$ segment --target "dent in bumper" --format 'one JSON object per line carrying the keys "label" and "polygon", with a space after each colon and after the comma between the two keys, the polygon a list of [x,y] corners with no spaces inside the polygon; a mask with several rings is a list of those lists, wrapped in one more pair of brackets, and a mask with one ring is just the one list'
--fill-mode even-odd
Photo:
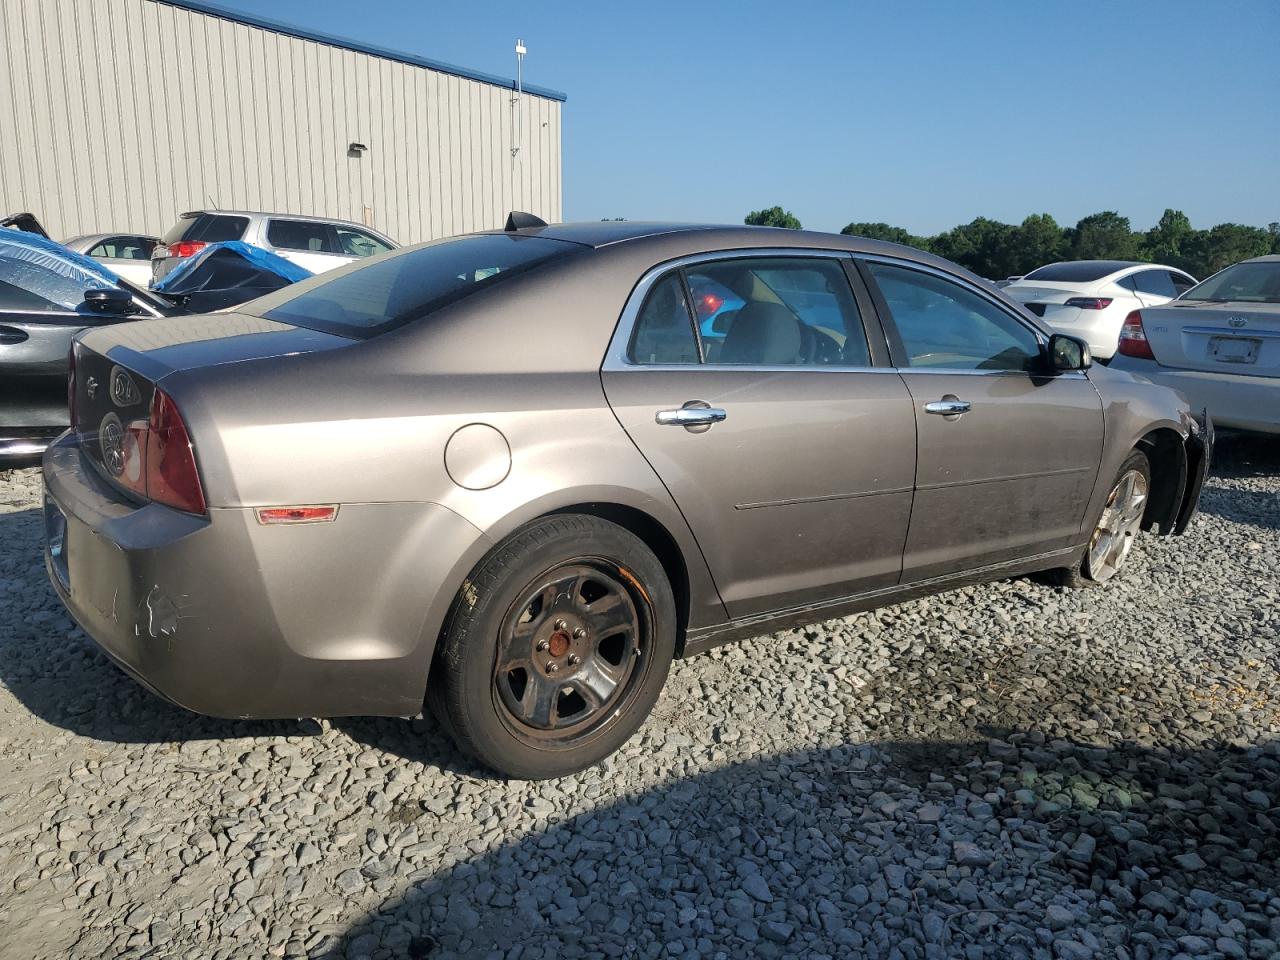
{"label": "dent in bumper", "polygon": [[252,508],[211,509],[208,517],[194,517],[153,503],[141,507],[118,498],[81,460],[75,441],[68,437],[45,453],[44,473],[48,497],[65,520],[61,564],[46,550],[51,582],[77,621],[114,660],[162,696],[196,712],[227,717],[276,717],[415,714],[420,710],[436,632],[462,574],[489,545],[479,531],[445,507],[429,503],[344,504],[335,523],[269,527],[258,525]]}

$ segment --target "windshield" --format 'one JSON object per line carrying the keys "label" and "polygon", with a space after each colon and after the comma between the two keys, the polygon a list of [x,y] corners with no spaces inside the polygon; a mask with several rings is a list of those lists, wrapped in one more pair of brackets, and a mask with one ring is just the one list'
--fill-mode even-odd
{"label": "windshield", "polygon": [[1182,300],[1236,302],[1280,303],[1280,261],[1245,261],[1226,268],[1190,290],[1182,296]]}
{"label": "windshield", "polygon": [[318,277],[258,301],[256,312],[265,318],[353,338],[369,338],[422,317],[450,303],[577,250],[579,245],[545,238],[503,234],[486,234],[441,241],[383,256],[333,274]]}

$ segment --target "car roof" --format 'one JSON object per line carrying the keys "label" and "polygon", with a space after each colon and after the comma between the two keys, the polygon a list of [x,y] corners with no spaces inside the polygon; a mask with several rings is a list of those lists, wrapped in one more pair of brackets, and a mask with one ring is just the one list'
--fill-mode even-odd
{"label": "car roof", "polygon": [[75,244],[87,246],[95,244],[107,238],[116,237],[135,237],[158,242],[158,238],[146,233],[131,231],[114,231],[75,236],[62,241],[64,246]]}
{"label": "car roof", "polygon": [[385,236],[374,228],[361,223],[334,217],[306,215],[282,212],[258,211],[223,209],[197,209],[183,212],[179,215],[179,219],[193,218],[204,214],[238,216],[254,218],[273,218],[328,223],[347,225],[373,233],[379,236]]}
{"label": "car roof", "polygon": [[[801,247],[844,250],[867,253],[906,254],[923,262],[945,263],[942,259],[918,249],[889,242],[842,234],[772,227],[702,223],[681,223],[650,221],[603,221],[563,223],[523,228],[511,232],[519,235],[544,237],[598,248],[620,243],[668,237],[684,234],[714,235],[714,239],[729,246],[746,248]],[[500,234],[508,231],[494,230],[481,233]]]}
{"label": "car roof", "polygon": [[1270,254],[1248,259],[1240,262],[1252,263],[1255,262],[1280,262],[1280,254]]}

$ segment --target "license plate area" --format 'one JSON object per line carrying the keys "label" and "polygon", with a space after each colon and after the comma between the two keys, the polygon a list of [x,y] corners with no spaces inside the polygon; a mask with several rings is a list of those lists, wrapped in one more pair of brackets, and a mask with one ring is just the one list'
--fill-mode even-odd
{"label": "license plate area", "polygon": [[1220,336],[1210,338],[1208,346],[1209,357],[1217,362],[1237,364],[1252,364],[1256,362],[1262,340],[1251,338],[1225,337]]}
{"label": "license plate area", "polygon": [[69,590],[69,571],[67,561],[67,526],[66,517],[54,501],[46,496],[44,503],[44,515],[47,547],[53,571],[62,587]]}

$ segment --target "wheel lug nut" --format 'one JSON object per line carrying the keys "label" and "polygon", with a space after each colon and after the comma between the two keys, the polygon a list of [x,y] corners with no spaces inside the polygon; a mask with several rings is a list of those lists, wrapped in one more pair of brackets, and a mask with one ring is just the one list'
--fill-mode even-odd
{"label": "wheel lug nut", "polygon": [[567,625],[565,619],[557,619],[554,624],[555,628],[558,630],[564,630]]}
{"label": "wheel lug nut", "polygon": [[553,662],[546,664],[546,672],[549,674],[553,674],[559,670],[559,664]]}
{"label": "wheel lug nut", "polygon": [[578,627],[573,631],[573,635],[574,639],[581,639],[586,636],[586,630],[582,627]]}
{"label": "wheel lug nut", "polygon": [[538,641],[536,645],[536,650],[539,652],[544,652],[548,649],[549,643],[545,638]]}
{"label": "wheel lug nut", "polygon": [[568,658],[568,664],[571,666],[576,666],[581,663],[581,659],[578,655],[574,654],[570,654]]}

